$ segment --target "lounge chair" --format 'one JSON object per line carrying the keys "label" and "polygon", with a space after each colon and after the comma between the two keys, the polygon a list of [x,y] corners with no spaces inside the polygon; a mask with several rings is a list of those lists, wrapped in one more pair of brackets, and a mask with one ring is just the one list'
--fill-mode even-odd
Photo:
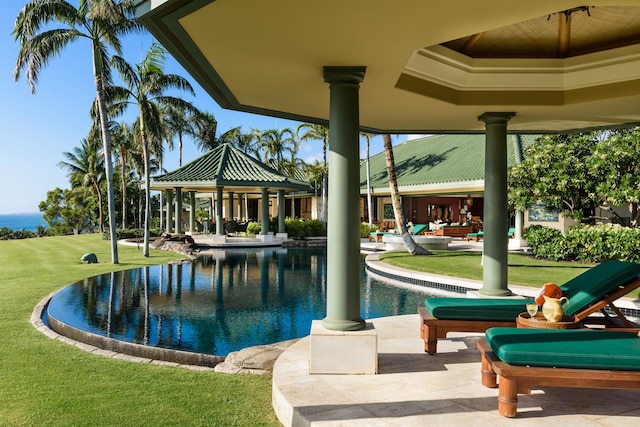
{"label": "lounge chair", "polygon": [[424,232],[428,227],[428,225],[426,224],[415,224],[409,229],[409,233],[413,235],[418,235]]}
{"label": "lounge chair", "polygon": [[[424,307],[418,307],[420,321],[420,336],[424,341],[425,351],[430,354],[437,353],[437,339],[446,337],[448,332],[483,332],[492,327],[515,327],[517,315],[525,311],[525,304],[535,302],[531,299],[491,298],[466,298],[427,298]],[[600,311],[604,316],[596,319],[590,317],[589,322],[598,321],[608,326],[635,327],[633,323],[627,320],[613,302],[640,286],[640,264],[613,260],[608,260],[592,268],[572,279],[560,287],[570,302],[565,314],[576,316],[576,320],[583,321],[592,314]],[[607,307],[617,315],[612,317],[609,311],[604,311]]]}
{"label": "lounge chair", "polygon": [[615,332],[585,329],[579,330],[562,330],[493,328],[486,331],[486,339],[477,344],[482,355],[481,376],[483,386],[492,387],[499,385],[498,404],[498,413],[506,417],[515,417],[517,413],[517,394],[530,394],[532,388],[545,386],[562,387],[640,389],[640,339],[637,332]]}
{"label": "lounge chair", "polygon": [[[466,236],[466,240],[467,242],[473,239],[475,242],[479,242],[479,240],[484,237],[482,236],[484,235],[483,231],[477,231],[479,232],[469,233]],[[507,237],[512,239],[515,235],[515,227],[508,228]]]}

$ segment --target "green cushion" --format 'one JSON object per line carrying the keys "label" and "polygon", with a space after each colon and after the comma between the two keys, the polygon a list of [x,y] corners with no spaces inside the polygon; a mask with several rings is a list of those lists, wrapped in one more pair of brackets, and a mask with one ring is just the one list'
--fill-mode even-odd
{"label": "green cushion", "polygon": [[615,332],[592,330],[559,330],[504,328],[492,328],[486,331],[486,338],[494,353],[503,361],[513,365],[520,365],[544,367],[599,369],[622,370],[640,370],[640,339],[635,332]]}
{"label": "green cushion", "polygon": [[608,260],[588,270],[562,285],[563,296],[566,296],[569,300],[569,305],[566,310],[566,314],[571,315],[578,313],[582,311],[602,298],[616,290],[619,286],[626,283],[640,275],[640,264],[613,260]]}
{"label": "green cushion", "polygon": [[480,320],[511,321],[515,321],[518,314],[526,311],[525,304],[535,302],[531,299],[490,298],[434,298],[427,298],[424,305],[430,314],[439,319]]}
{"label": "green cushion", "polygon": [[[569,305],[566,310],[566,315],[573,315],[580,312],[615,290],[618,286],[627,282],[640,275],[640,264],[610,260],[593,267],[561,286],[563,293],[569,300]],[[515,320],[518,314],[525,311],[525,304],[534,301],[530,300],[497,298],[436,298],[426,298],[425,306],[430,314],[439,319],[482,320],[493,320],[497,321],[510,320]]]}
{"label": "green cushion", "polygon": [[416,235],[420,233],[425,230],[428,226],[425,224],[416,224],[411,228],[411,232],[415,235]]}

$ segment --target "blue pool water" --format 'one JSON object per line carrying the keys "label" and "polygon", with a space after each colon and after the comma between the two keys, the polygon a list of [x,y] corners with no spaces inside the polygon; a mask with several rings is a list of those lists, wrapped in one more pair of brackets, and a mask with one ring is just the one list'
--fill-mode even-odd
{"label": "blue pool water", "polygon": [[[283,341],[308,335],[312,320],[321,319],[325,316],[326,296],[326,249],[269,248],[261,250],[214,251],[190,264],[178,265],[162,265],[111,273],[92,277],[68,286],[55,295],[47,309],[51,316],[73,327],[112,338],[147,345],[222,356],[246,347]],[[361,316],[366,319],[375,317],[415,313],[417,306],[423,304],[426,294],[394,287],[367,277],[363,269],[361,284]]]}

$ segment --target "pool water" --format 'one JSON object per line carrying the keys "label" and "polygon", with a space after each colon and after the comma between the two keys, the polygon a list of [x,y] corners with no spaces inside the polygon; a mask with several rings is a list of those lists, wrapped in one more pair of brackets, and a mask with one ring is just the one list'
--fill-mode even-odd
{"label": "pool water", "polygon": [[[53,297],[48,308],[49,314],[61,322],[82,330],[120,340],[146,345],[223,356],[246,347],[283,341],[309,335],[312,320],[325,318],[326,312],[326,249],[268,248],[210,251],[190,264],[176,265],[170,264],[134,269],[91,277],[66,287]],[[361,316],[365,319],[377,317],[415,313],[417,306],[423,304],[426,294],[395,287],[368,277],[363,269],[361,284]]]}

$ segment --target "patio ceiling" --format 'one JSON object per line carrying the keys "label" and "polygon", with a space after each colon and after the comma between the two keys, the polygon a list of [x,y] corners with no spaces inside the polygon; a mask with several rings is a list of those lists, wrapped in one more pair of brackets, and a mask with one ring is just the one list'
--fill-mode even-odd
{"label": "patio ceiling", "polygon": [[484,124],[477,119],[483,112],[515,111],[516,115],[509,123],[509,132],[552,132],[640,123],[640,1],[591,1],[587,10],[580,2],[561,0],[555,1],[515,2],[511,0],[432,2],[409,0],[398,2],[375,0],[242,0],[138,0],[138,12],[144,24],[222,107],[303,121],[327,123],[329,111],[329,90],[321,75],[324,66],[367,66],[367,72],[360,89],[360,125],[367,130],[400,133],[484,132]]}

